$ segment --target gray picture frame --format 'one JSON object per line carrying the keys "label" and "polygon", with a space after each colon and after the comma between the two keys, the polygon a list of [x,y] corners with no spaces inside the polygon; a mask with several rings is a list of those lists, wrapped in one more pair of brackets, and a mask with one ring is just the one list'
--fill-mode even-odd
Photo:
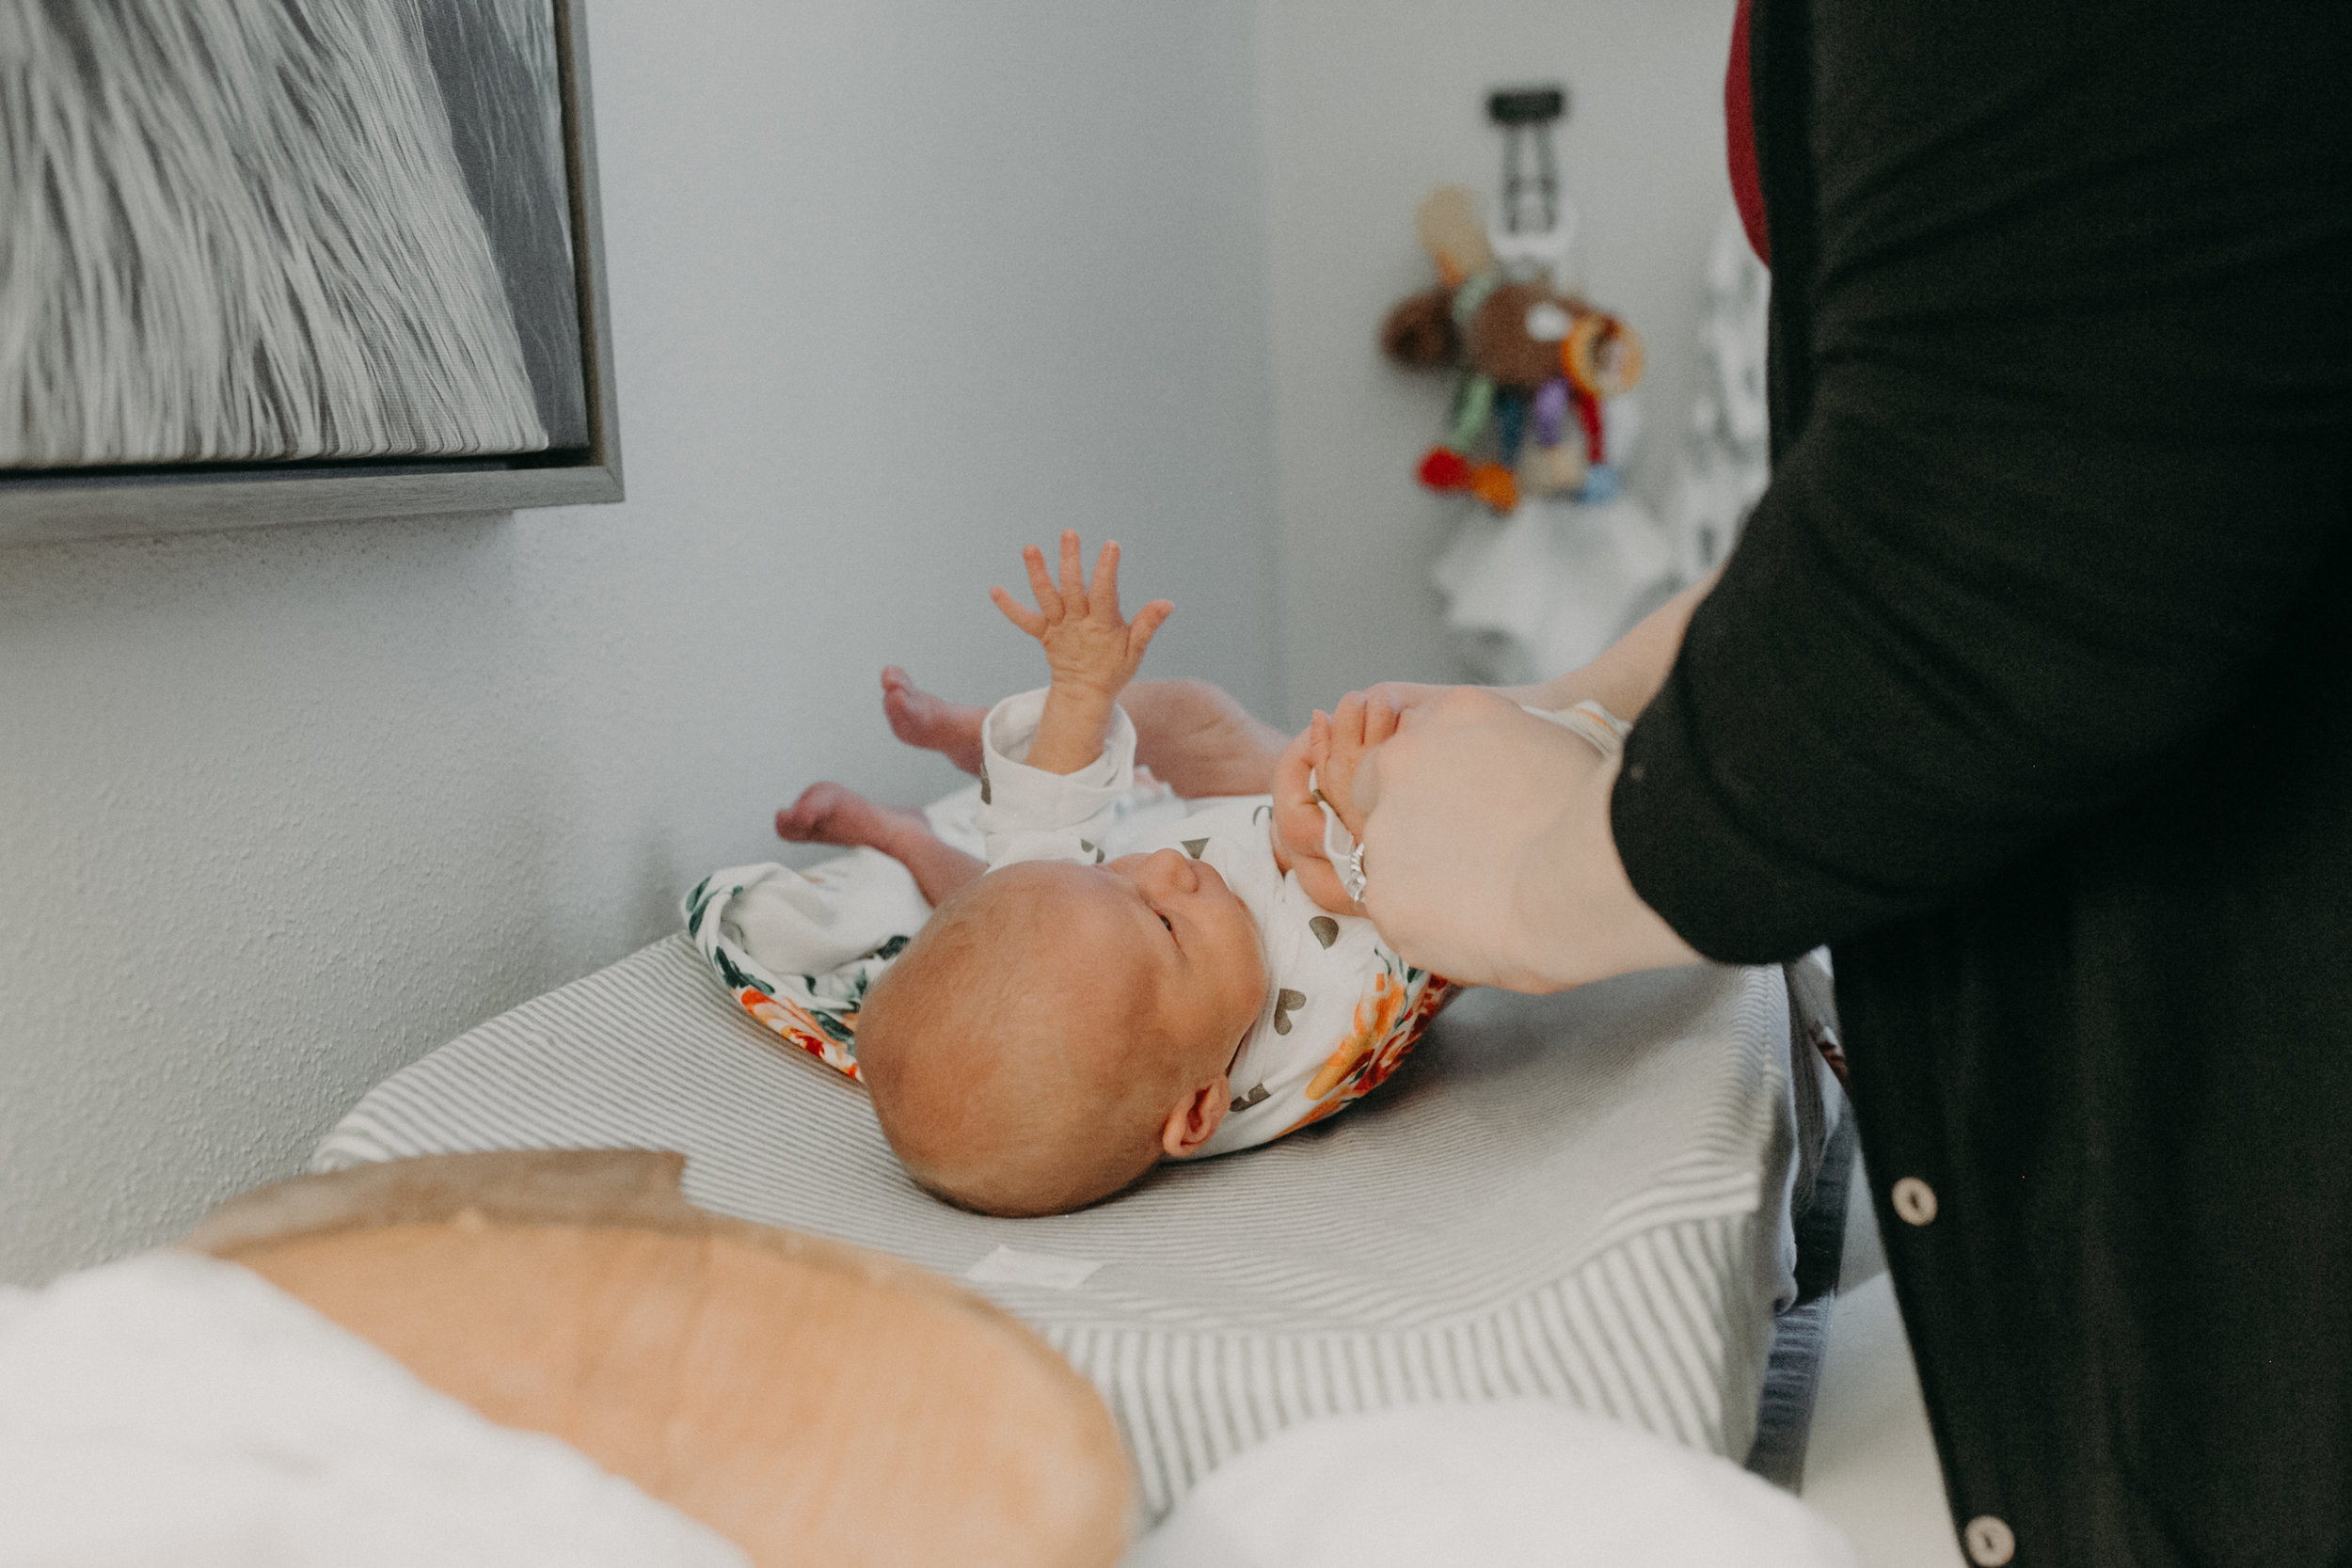
{"label": "gray picture frame", "polygon": [[520,457],[183,466],[174,467],[0,471],[0,546],[315,522],[476,513],[620,501],[625,496],[607,294],[583,0],[553,0],[589,441],[585,449]]}

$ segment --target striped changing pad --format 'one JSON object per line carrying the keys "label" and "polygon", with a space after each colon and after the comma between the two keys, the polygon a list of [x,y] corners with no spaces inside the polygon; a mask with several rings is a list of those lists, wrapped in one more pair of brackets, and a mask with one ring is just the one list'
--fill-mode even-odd
{"label": "striped changing pad", "polygon": [[1161,1169],[1138,1190],[1076,1216],[1009,1221],[956,1212],[918,1192],[894,1164],[860,1087],[777,1041],[718,990],[680,935],[486,1022],[374,1088],[323,1142],[313,1170],[427,1153],[521,1148],[642,1147],[683,1150],[687,1196],[712,1211],[838,1237],[966,1279],[1036,1327],[1100,1386],[1126,1440],[1153,1519],[1222,1460],[1298,1419],[1420,1401],[1551,1397],[1739,1460],[1753,1439],[1784,1263],[1779,1240],[1792,1141],[1786,990],[1780,971],[1699,968],[1630,976],[1549,999],[1472,991],[1448,1013],[1395,1081],[1344,1116],[1252,1152]]}

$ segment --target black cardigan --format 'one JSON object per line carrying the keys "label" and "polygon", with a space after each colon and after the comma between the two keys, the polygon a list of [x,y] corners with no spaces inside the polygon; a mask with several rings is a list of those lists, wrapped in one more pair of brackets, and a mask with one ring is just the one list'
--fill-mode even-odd
{"label": "black cardigan", "polygon": [[[1867,1164],[1953,1506],[1976,1560],[2042,1564],[2352,1564],[2352,3],[2075,4],[2053,0],[1756,0],[1751,72],[1773,265],[1773,481],[1629,746],[1613,816],[1633,885],[1697,949],[1724,960],[1769,961],[1831,942]],[[1899,1215],[1889,1193],[1912,1177],[1939,1200],[1924,1225]]]}

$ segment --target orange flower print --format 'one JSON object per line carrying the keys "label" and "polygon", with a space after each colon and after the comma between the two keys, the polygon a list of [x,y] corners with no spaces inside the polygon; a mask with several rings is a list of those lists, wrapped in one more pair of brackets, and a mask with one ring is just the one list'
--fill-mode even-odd
{"label": "orange flower print", "polygon": [[1454,988],[1441,977],[1431,975],[1407,1013],[1378,1048],[1356,1092],[1365,1095],[1388,1080],[1426,1030],[1430,1022],[1456,992]]}
{"label": "orange flower print", "polygon": [[[781,1037],[855,1080],[862,1076],[850,1051],[826,1032],[814,1016],[797,1005],[748,987],[739,990],[738,1000],[752,1016]],[[855,1014],[850,1014],[838,1021],[845,1031],[854,1034]]]}
{"label": "orange flower print", "polygon": [[1308,1098],[1319,1101],[1330,1094],[1374,1056],[1396,1022],[1406,998],[1406,987],[1386,974],[1375,975],[1372,992],[1358,1002],[1349,1033],[1307,1087]]}
{"label": "orange flower print", "polygon": [[1371,993],[1359,1003],[1349,1034],[1307,1086],[1308,1097],[1320,1102],[1283,1132],[1294,1132],[1327,1117],[1386,1082],[1455,991],[1443,978],[1430,974],[1417,994],[1405,983],[1386,974],[1375,976]]}

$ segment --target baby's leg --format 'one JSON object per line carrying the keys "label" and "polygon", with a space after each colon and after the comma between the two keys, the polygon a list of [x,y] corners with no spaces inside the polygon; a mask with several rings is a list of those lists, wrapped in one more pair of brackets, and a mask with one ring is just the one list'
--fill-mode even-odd
{"label": "baby's leg", "polygon": [[1290,738],[1257,719],[1215,683],[1198,680],[1135,681],[1120,695],[1137,730],[1137,762],[1186,799],[1272,792],[1276,763]]}
{"label": "baby's leg", "polygon": [[900,667],[891,666],[882,672],[885,713],[894,735],[907,745],[938,752],[963,772],[977,776],[982,764],[981,726],[988,710],[986,706],[954,704],[917,689]]}
{"label": "baby's leg", "polygon": [[[1137,730],[1137,761],[1184,798],[1270,793],[1274,768],[1288,737],[1251,716],[1234,699],[1212,683],[1195,680],[1133,681],[1120,696]],[[916,689],[901,669],[884,670],[885,708],[894,732],[904,743],[939,752],[965,772],[977,774],[981,759],[980,729],[987,708],[952,704]]]}
{"label": "baby's leg", "polygon": [[921,813],[911,808],[879,806],[838,784],[821,783],[809,787],[793,805],[776,813],[776,833],[787,841],[874,847],[899,861],[912,873],[924,898],[934,907],[985,871],[985,863],[938,839]]}

